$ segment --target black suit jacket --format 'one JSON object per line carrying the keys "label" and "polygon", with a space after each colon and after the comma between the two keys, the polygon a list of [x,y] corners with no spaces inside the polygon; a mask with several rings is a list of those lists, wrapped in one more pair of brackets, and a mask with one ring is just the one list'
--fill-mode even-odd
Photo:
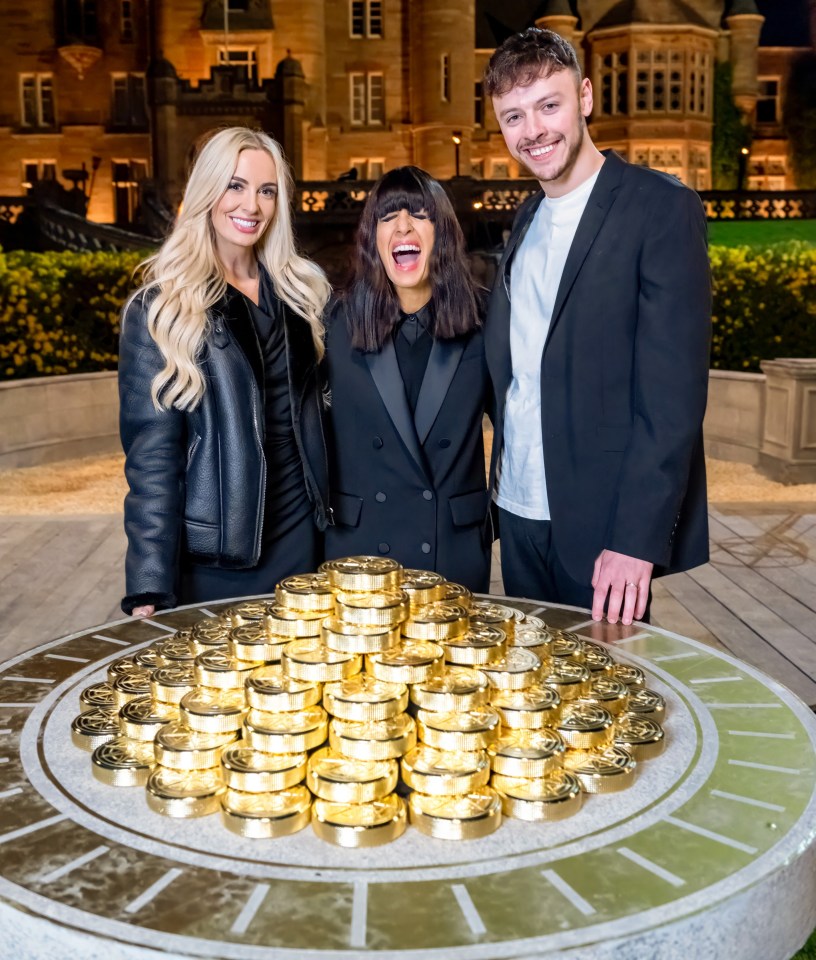
{"label": "black suit jacket", "polygon": [[[541,425],[554,546],[571,577],[588,584],[596,556],[605,548],[655,563],[656,574],[686,569],[708,560],[708,535],[702,429],[708,382],[711,300],[705,217],[699,196],[671,176],[630,164],[609,151],[582,216],[562,273],[541,364]],[[496,438],[502,437],[505,397],[512,378],[510,350],[510,275],[514,255],[544,196],[540,193],[522,204],[502,259],[489,306],[485,334],[488,362],[497,398]],[[495,479],[501,443],[496,439],[491,465],[491,485]]]}
{"label": "black suit jacket", "polygon": [[361,554],[388,555],[407,567],[437,570],[447,578],[483,592],[489,587],[490,543],[485,531],[489,500],[486,486],[482,423],[490,388],[481,331],[451,340],[434,340],[414,415],[410,412],[392,338],[388,338],[380,353],[365,353],[352,347],[343,305],[336,308],[328,327],[325,363],[331,395],[328,422],[331,497],[335,524],[326,530],[327,558]]}

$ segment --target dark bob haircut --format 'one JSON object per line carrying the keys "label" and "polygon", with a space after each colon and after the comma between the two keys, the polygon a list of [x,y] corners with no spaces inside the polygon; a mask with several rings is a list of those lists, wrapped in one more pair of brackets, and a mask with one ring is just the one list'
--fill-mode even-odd
{"label": "dark bob haircut", "polygon": [[551,73],[566,69],[573,70],[577,84],[581,82],[581,71],[574,48],[569,42],[553,31],[535,27],[531,27],[507,38],[493,53],[488,63],[484,77],[484,90],[489,97],[503,96],[516,86],[528,86],[541,77],[548,77]]}
{"label": "dark bob haircut", "polygon": [[431,309],[433,326],[430,332],[436,338],[449,339],[466,334],[480,325],[476,294],[465,252],[464,237],[449,198],[439,183],[423,170],[414,166],[406,166],[389,171],[376,183],[368,197],[358,225],[355,264],[351,278],[342,296],[346,305],[352,345],[366,352],[379,351],[399,320],[400,305],[396,290],[388,278],[377,249],[377,226],[379,220],[404,208],[413,214],[423,212],[434,223],[434,243],[429,260],[429,272],[432,290]]}

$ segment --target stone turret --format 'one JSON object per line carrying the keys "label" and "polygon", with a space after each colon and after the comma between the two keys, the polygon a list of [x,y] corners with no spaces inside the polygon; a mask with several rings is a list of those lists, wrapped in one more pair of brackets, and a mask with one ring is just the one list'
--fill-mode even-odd
{"label": "stone turret", "polygon": [[758,90],[758,50],[760,33],[764,20],[753,0],[733,0],[727,13],[725,21],[730,34],[730,58],[733,71],[732,91],[735,102],[747,119],[752,120],[755,113]]}
{"label": "stone turret", "polygon": [[412,5],[411,42],[411,81],[414,94],[412,122],[414,129],[414,161],[435,176],[446,178],[456,174],[455,163],[457,148],[453,141],[454,133],[461,134],[461,143],[458,147],[460,175],[470,174],[470,144],[474,118],[474,87],[476,72],[473,38],[475,34],[475,9],[473,0],[416,0]]}
{"label": "stone turret", "polygon": [[535,25],[542,29],[548,29],[560,35],[574,47],[583,72],[584,67],[583,60],[583,51],[580,44],[581,34],[577,31],[578,17],[574,14],[569,0],[547,0],[542,13],[535,21]]}

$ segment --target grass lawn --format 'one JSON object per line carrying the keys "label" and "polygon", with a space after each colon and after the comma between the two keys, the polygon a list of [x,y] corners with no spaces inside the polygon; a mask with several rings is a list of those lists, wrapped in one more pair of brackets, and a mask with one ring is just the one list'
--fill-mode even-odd
{"label": "grass lawn", "polygon": [[740,221],[714,221],[708,223],[709,239],[710,244],[730,247],[743,245],[762,246],[796,240],[816,245],[816,219],[804,220]]}
{"label": "grass lawn", "polygon": [[810,937],[802,949],[791,960],[816,960],[816,931]]}

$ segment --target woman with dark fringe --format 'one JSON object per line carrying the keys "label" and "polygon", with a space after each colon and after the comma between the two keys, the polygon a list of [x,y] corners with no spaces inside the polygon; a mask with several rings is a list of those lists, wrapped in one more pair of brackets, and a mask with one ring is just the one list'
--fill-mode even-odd
{"label": "woman with dark fringe", "polygon": [[360,218],[354,274],[333,312],[327,332],[326,361],[331,398],[328,414],[331,503],[335,520],[326,535],[327,558],[359,554],[390,556],[409,568],[432,569],[476,592],[489,587],[491,530],[481,421],[489,400],[489,377],[485,360],[478,295],[470,276],[462,233],[445,190],[423,170],[409,166],[390,171],[374,186]]}

